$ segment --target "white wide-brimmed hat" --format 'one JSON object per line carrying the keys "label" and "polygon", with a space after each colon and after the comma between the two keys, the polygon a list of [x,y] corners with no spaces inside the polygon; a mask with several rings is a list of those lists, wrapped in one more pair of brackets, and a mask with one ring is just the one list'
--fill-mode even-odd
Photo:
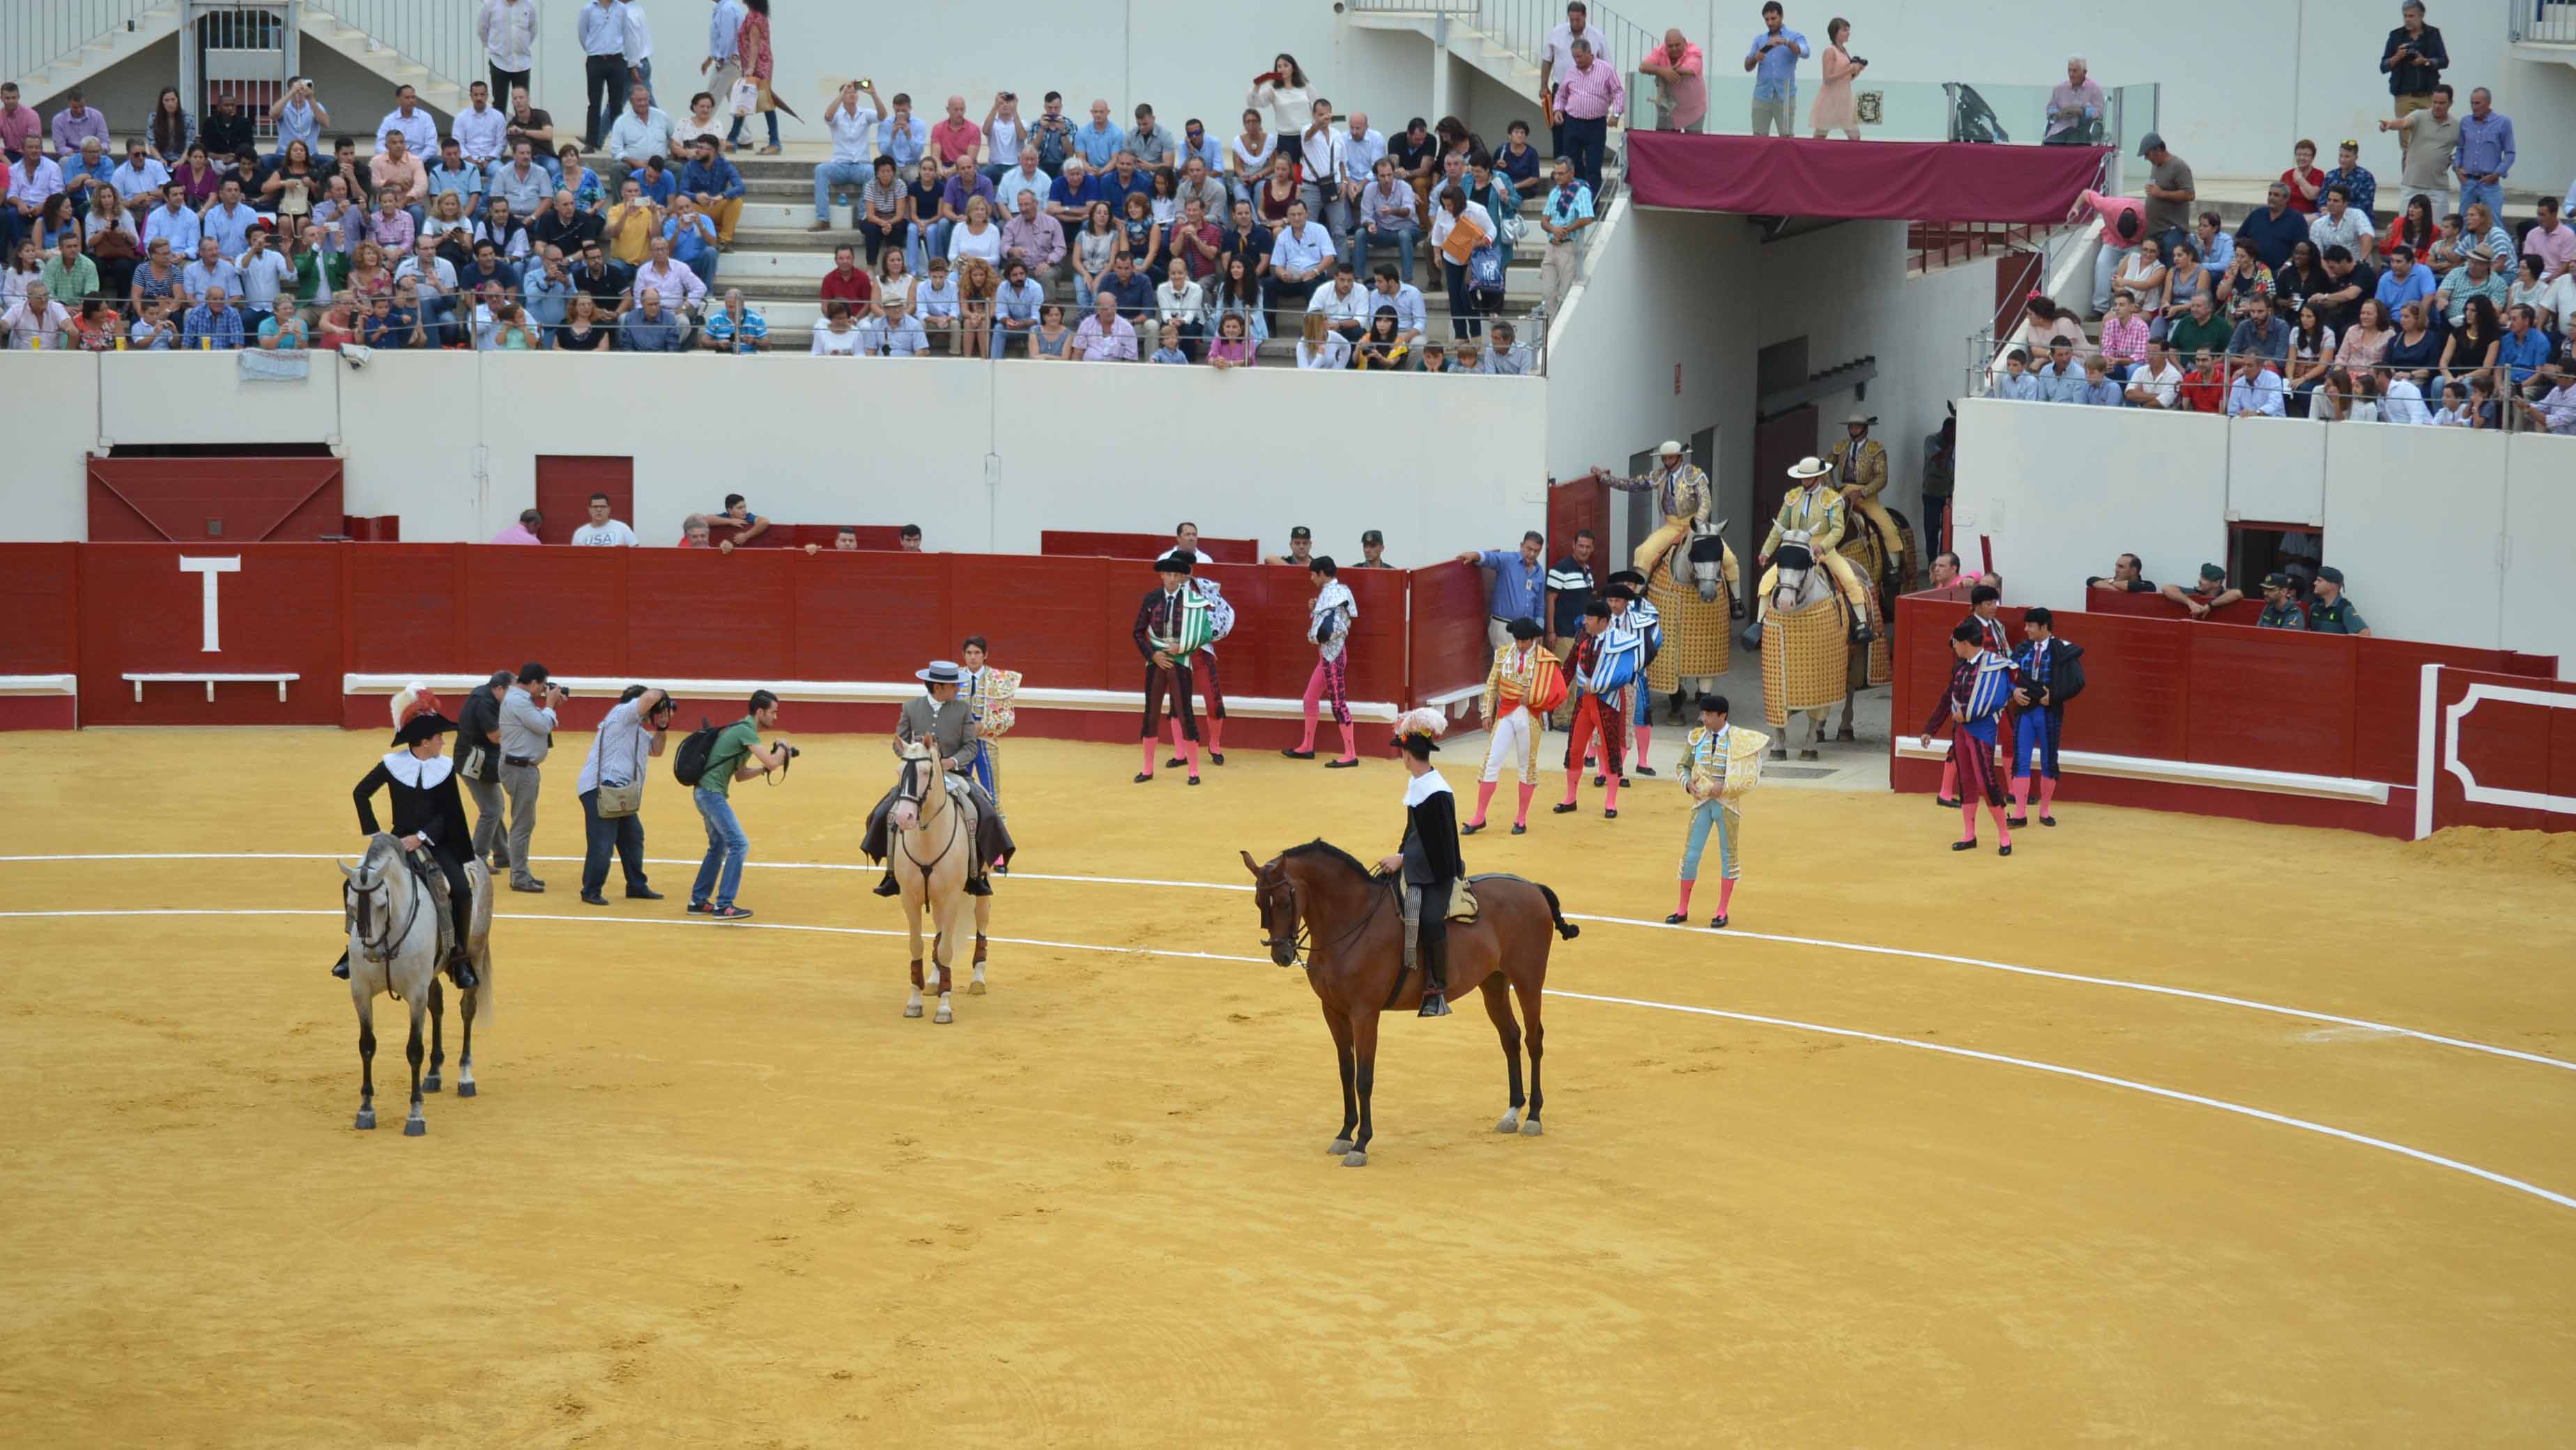
{"label": "white wide-brimmed hat", "polygon": [[1662,456],[1678,455],[1684,452],[1683,445],[1678,441],[1669,440],[1659,445],[1658,454]]}
{"label": "white wide-brimmed hat", "polygon": [[959,666],[952,661],[934,660],[923,670],[916,671],[916,679],[929,684],[947,684],[956,685],[962,683],[962,674]]}
{"label": "white wide-brimmed hat", "polygon": [[1831,472],[1830,466],[1813,456],[1807,456],[1788,471],[1788,476],[1801,480],[1825,476]]}

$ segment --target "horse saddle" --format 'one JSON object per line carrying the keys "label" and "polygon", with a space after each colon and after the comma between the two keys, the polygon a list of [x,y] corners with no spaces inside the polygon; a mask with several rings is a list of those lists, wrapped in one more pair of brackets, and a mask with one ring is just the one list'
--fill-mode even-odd
{"label": "horse saddle", "polygon": [[1446,920],[1463,923],[1475,921],[1480,907],[1469,880],[1461,879],[1456,882],[1446,915]]}
{"label": "horse saddle", "polygon": [[[445,961],[456,947],[454,921],[451,908],[452,894],[446,874],[431,853],[424,846],[403,854],[405,863],[428,892],[437,927],[438,961]],[[468,862],[468,881],[472,882],[474,866]]]}

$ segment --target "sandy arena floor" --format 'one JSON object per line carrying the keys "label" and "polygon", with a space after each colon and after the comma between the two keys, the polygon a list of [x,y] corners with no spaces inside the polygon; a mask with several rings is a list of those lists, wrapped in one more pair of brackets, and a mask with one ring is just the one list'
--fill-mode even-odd
{"label": "sandy arena floor", "polygon": [[[1004,763],[1024,874],[1000,885],[991,996],[959,996],[956,1026],[904,1020],[901,914],[846,867],[889,762],[876,739],[815,737],[786,785],[736,787],[755,853],[741,928],[683,918],[689,865],[655,867],[665,904],[577,902],[579,736],[557,746],[539,836],[549,894],[500,898],[495,1020],[478,1038],[478,1099],[429,1098],[429,1136],[351,1129],[359,1067],[347,991],[324,974],[341,941],[334,853],[357,845],[346,791],[384,744],[378,734],[107,731],[0,737],[0,961],[0,1441],[23,1446],[2562,1444],[2576,1407],[2576,977],[2568,944],[2576,838],[2454,836],[2416,848],[2357,836],[2072,806],[2007,859],[1946,851],[1957,818],[1885,795],[1770,788],[1752,799],[1733,931],[1666,930],[1682,796],[1641,780],[1611,823],[1596,808],[1469,841],[1469,864],[1547,880],[1587,925],[1553,957],[1545,1138],[1498,1137],[1504,1078],[1483,1013],[1387,1021],[1371,1167],[1345,1170],[1322,1152],[1340,1117],[1331,1047],[1305,982],[1263,957],[1248,896],[1239,862],[1320,834],[1374,856],[1401,826],[1394,763],[1341,773],[1243,751],[1200,788],[1131,786],[1132,749],[1018,741]],[[653,858],[694,861],[703,840],[681,789],[658,775],[644,811]],[[398,1026],[378,1062],[404,1078]]]}

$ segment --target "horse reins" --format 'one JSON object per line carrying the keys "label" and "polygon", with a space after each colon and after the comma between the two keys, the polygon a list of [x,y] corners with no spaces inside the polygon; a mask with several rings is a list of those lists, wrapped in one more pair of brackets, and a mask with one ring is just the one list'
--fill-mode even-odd
{"label": "horse reins", "polygon": [[[395,860],[388,861],[374,886],[351,885],[356,890],[355,923],[362,952],[367,960],[380,963],[389,962],[396,949],[396,944],[406,939],[416,923],[422,899],[428,894],[426,887],[415,882],[410,904],[411,909],[398,932],[391,929],[389,900],[388,932],[380,939],[369,936],[369,922],[372,893],[380,887],[386,889],[389,897],[393,868],[402,864],[398,854]],[[390,970],[386,978],[387,995],[399,1002],[402,998],[393,988]]]}
{"label": "horse reins", "polygon": [[[1321,953],[1315,949],[1312,930],[1299,905],[1295,888],[1282,869],[1279,890],[1285,892],[1294,925],[1289,939],[1292,950],[1291,965],[1311,966],[1308,959]],[[1377,893],[1377,899],[1359,921],[1324,946],[1323,950],[1337,949],[1370,924],[1388,899],[1399,886],[1390,882],[1390,890]],[[1276,938],[1264,937],[1262,945],[1276,945]]]}
{"label": "horse reins", "polygon": [[[930,879],[933,870],[957,844],[962,835],[962,819],[953,802],[943,802],[944,808],[951,821],[951,833],[947,842],[931,860],[925,863],[909,849],[908,832],[891,826],[896,843],[906,857],[922,874],[924,889],[924,907],[930,906]],[[898,790],[896,803],[909,801],[919,807],[927,804],[929,793],[926,787],[918,794],[905,794],[915,779],[913,768],[922,762],[907,762],[906,781]]]}

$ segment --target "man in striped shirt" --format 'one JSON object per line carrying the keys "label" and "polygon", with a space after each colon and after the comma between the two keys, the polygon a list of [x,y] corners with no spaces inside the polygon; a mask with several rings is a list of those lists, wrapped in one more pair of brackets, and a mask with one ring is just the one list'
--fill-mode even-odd
{"label": "man in striped shirt", "polygon": [[[1595,536],[1589,528],[1577,531],[1569,555],[1553,564],[1546,575],[1544,611],[1540,619],[1546,627],[1545,645],[1562,663],[1570,659],[1577,637],[1583,632],[1584,611],[1592,599],[1597,582],[1590,562],[1597,546]],[[1563,729],[1570,721],[1574,703],[1570,697],[1559,708],[1552,723]]]}
{"label": "man in striped shirt", "polygon": [[726,295],[724,308],[708,318],[703,329],[703,345],[709,350],[739,354],[755,353],[768,350],[768,326],[762,314],[748,308],[739,289],[730,289]]}

